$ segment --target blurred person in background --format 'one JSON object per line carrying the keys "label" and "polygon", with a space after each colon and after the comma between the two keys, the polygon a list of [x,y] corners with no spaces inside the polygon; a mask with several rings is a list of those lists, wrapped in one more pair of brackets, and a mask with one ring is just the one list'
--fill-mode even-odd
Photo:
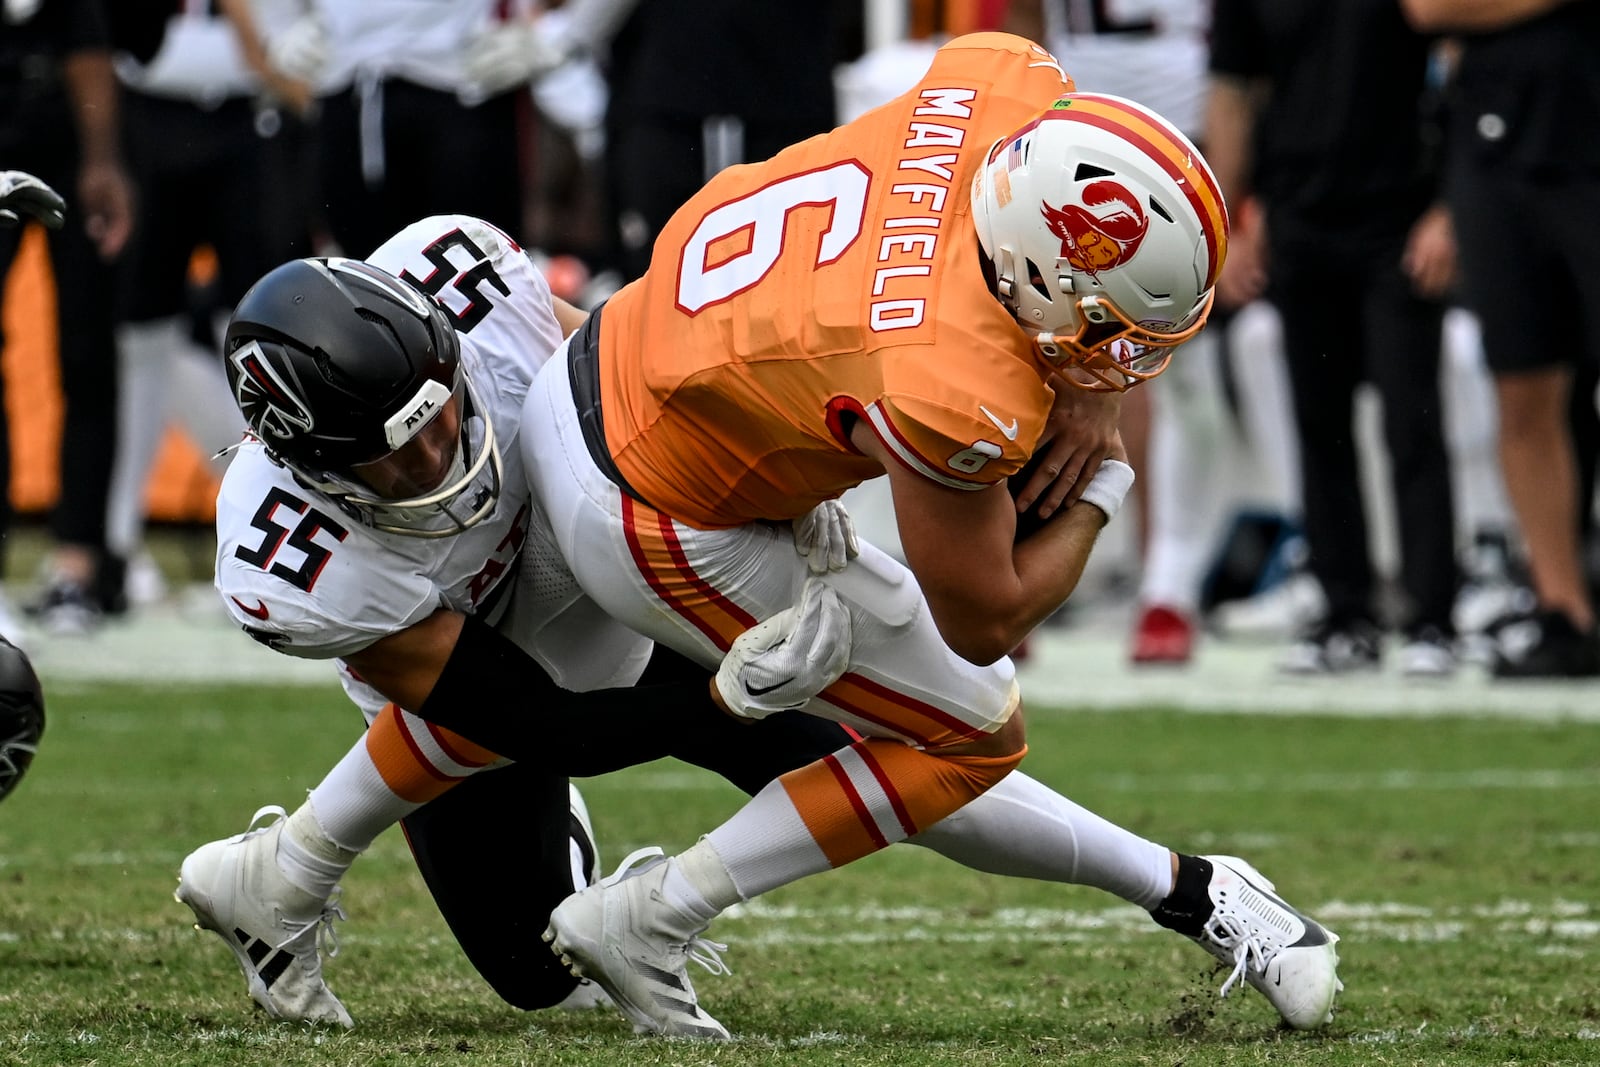
{"label": "blurred person in background", "polygon": [[[137,190],[134,235],[121,261],[117,342],[120,370],[116,449],[108,506],[104,582],[109,610],[126,607],[130,588],[135,599],[151,599],[163,585],[158,568],[142,550],[146,481],[169,419],[182,425],[207,457],[238,441],[238,422],[218,353],[220,335],[207,312],[199,342],[193,336],[191,261],[200,249],[210,249],[218,265],[213,297],[223,318],[248,285],[272,265],[309,250],[308,220],[285,213],[292,200],[276,191],[303,179],[283,168],[273,139],[297,136],[292,126],[312,105],[310,85],[277,75],[266,63],[255,14],[246,0],[190,0],[176,13],[168,0],[121,4],[120,20],[141,17],[160,31],[158,51],[146,62],[123,50],[115,62],[122,86],[128,158]],[[130,584],[123,577],[131,560],[139,580]]]}
{"label": "blurred person in background", "polygon": [[1503,479],[1525,546],[1537,606],[1525,625],[1503,631],[1492,673],[1501,678],[1600,676],[1600,637],[1583,550],[1592,526],[1600,421],[1595,402],[1600,372],[1600,128],[1600,4],[1585,0],[1399,0],[1419,31],[1453,34],[1461,47],[1451,97],[1449,190],[1462,252],[1464,298],[1481,322],[1485,357],[1494,375]]}
{"label": "blurred person in background", "polygon": [[653,241],[672,213],[726,166],[764,160],[786,146],[832,128],[837,122],[833,78],[838,0],[798,4],[755,4],[742,0],[653,0],[623,5],[633,8],[611,39],[605,68],[610,94],[606,120],[606,179],[616,263],[626,281],[639,277],[648,266]]}
{"label": "blurred person in background", "polygon": [[524,55],[538,55],[541,72],[580,54],[597,57],[606,77],[607,99],[604,124],[606,206],[614,264],[626,281],[640,276],[648,264],[653,239],[674,211],[725,166],[765,159],[787,145],[832,128],[836,121],[833,71],[839,43],[840,0],[806,4],[763,5],[737,0],[572,0],[526,26],[518,46]]}
{"label": "blurred person in background", "polygon": [[523,231],[525,171],[524,130],[529,80],[553,68],[561,58],[541,46],[533,26],[539,6],[532,0],[465,0],[444,4],[429,0],[303,0],[299,14],[285,25],[263,25],[267,63],[280,76],[316,86],[317,215],[329,238],[345,254],[362,257],[421,213],[464,212],[490,220],[513,235]]}
{"label": "blurred person in background", "polygon": [[[1128,653],[1134,664],[1181,664],[1190,661],[1198,636],[1203,581],[1221,538],[1231,496],[1241,495],[1228,478],[1234,472],[1226,450],[1236,441],[1235,402],[1249,427],[1261,435],[1253,447],[1275,482],[1292,487],[1298,479],[1271,469],[1274,463],[1293,462],[1294,445],[1279,351],[1272,345],[1255,345],[1238,359],[1249,362],[1248,373],[1232,375],[1229,338],[1233,310],[1220,297],[1207,330],[1186,345],[1163,378],[1129,394],[1123,410],[1122,431],[1136,469],[1141,470],[1138,607]],[[1083,89],[1110,93],[1142,102],[1171,120],[1205,152],[1204,118],[1208,78],[1208,5],[1190,0],[1033,0],[1011,4],[1012,27],[1031,19]],[[1298,512],[1298,498],[1283,501],[1287,511]]]}
{"label": "blurred person in background", "polygon": [[[98,623],[104,598],[97,584],[104,547],[106,502],[113,456],[107,442],[115,434],[117,369],[113,326],[114,264],[132,231],[132,192],[121,154],[118,92],[112,64],[112,28],[98,0],[43,0],[33,4],[6,4],[0,12],[0,161],[31,172],[72,198],[71,217],[48,237],[56,297],[58,346],[64,413],[60,442],[59,495],[49,520],[54,545],[45,565],[44,587],[27,609],[51,633],[85,633]],[[10,528],[10,445],[0,404],[0,552]],[[0,229],[0,278],[9,272],[19,246],[21,228]]]}
{"label": "blurred person in background", "polygon": [[[49,229],[61,229],[65,220],[65,202],[51,187],[34,176],[22,171],[0,170],[0,231],[17,228],[24,219],[36,219]],[[20,625],[4,593],[0,591],[0,637],[13,642],[21,641]],[[9,473],[9,449],[8,428],[0,405],[0,454],[6,461],[0,472]],[[8,500],[0,500],[0,508],[8,508]],[[0,530],[0,539],[5,534]]]}
{"label": "blurred person in background", "polygon": [[1370,381],[1381,396],[1400,540],[1400,583],[1405,594],[1399,667],[1406,674],[1444,675],[1457,666],[1452,610],[1458,582],[1449,459],[1444,442],[1439,381],[1444,300],[1455,275],[1450,219],[1439,200],[1437,164],[1426,148],[1422,112],[1431,41],[1407,27],[1395,0],[1358,0],[1332,5],[1312,0],[1218,0],[1213,10],[1206,142],[1235,214],[1236,241],[1218,286],[1220,300],[1241,304],[1265,293],[1280,311],[1298,436],[1308,562],[1326,597],[1326,613],[1289,651],[1280,666],[1290,673],[1322,673],[1377,668],[1383,651],[1374,572],[1355,441],[1354,401],[1359,384]]}

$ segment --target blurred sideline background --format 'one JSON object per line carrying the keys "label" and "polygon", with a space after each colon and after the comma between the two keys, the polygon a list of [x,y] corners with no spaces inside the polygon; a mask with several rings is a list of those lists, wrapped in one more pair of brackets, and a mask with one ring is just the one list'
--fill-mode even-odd
{"label": "blurred sideline background", "polygon": [[[155,601],[137,604],[127,621],[94,636],[96,655],[90,664],[74,641],[24,634],[46,670],[55,662],[75,673],[109,670],[119,657],[101,654],[110,643],[129,642],[128,669],[140,674],[141,643],[193,648],[195,637],[160,633],[168,616],[221,630],[214,660],[260,652],[223,624],[210,587],[216,476],[202,451],[177,427],[169,426],[145,488],[149,552],[164,588]],[[59,491],[57,463],[61,413],[55,353],[54,290],[43,240],[37,228],[28,233],[4,291],[4,373],[13,447],[12,503],[17,513],[3,578],[18,603],[36,582],[50,542],[42,524]],[[940,40],[992,23],[1002,0],[866,0],[859,9],[861,56],[834,69],[838,117],[843,122],[900,92],[922,74]],[[1141,569],[1140,522],[1136,501],[1103,537],[1079,593],[1031,651],[1058,661],[1064,635],[1117,668],[1107,683],[1125,689],[1136,674],[1127,670],[1127,645]],[[585,245],[586,185],[595,179],[568,136],[553,123],[539,123],[526,132],[538,141],[526,191],[527,233],[556,255],[547,268],[554,288],[580,304],[608,295],[607,283],[563,250]],[[1397,538],[1375,400],[1369,397],[1360,409],[1359,430],[1374,560],[1391,578],[1398,561]],[[1284,492],[1264,470],[1283,457],[1266,457],[1236,433],[1214,442],[1227,456],[1218,466],[1230,475],[1217,497],[1224,517],[1281,509]],[[1305,612],[1282,608],[1257,625],[1201,645],[1195,668],[1226,661],[1229,671],[1272,679],[1271,654],[1291,639]],[[897,549],[892,518],[881,495],[870,489],[846,497],[864,534],[892,551]],[[1191,673],[1157,672],[1155,698],[1188,702],[1208,688]],[[1223,558],[1227,519],[1218,526],[1195,522],[1194,533],[1215,561]],[[191,282],[203,289],[216,266],[203,247],[191,263]],[[270,655],[264,662],[291,676],[303,665]],[[1482,675],[1469,671],[1452,685],[1481,685]],[[1069,676],[1083,678],[1084,665],[1074,664]],[[1083,65],[1062,53],[1070,70]]]}

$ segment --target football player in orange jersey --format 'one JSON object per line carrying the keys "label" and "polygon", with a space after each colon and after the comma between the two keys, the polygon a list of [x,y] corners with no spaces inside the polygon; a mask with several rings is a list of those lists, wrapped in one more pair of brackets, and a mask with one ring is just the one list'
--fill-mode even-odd
{"label": "football player in orange jersey", "polygon": [[[676,213],[657,239],[648,273],[597,309],[533,382],[519,439],[529,476],[578,584],[614,618],[710,667],[755,625],[792,630],[796,603],[811,627],[751,648],[789,648],[794,669],[848,646],[846,672],[809,704],[784,694],[792,671],[738,674],[742,657],[730,654],[717,686],[735,712],[753,719],[797,706],[849,725],[859,739],[770,783],[728,820],[676,857],[646,849],[556,908],[545,939],[573,972],[598,982],[641,1031],[724,1038],[728,1031],[700,1007],[685,969],[688,959],[721,970],[702,932],[725,907],[921,833],[1006,783],[1025,751],[1020,697],[1007,652],[1071,594],[1095,540],[1133,481],[1115,429],[1120,392],[1161,372],[1175,348],[1203,327],[1226,249],[1227,215],[1213,176],[1195,148],[1160,116],[1126,100],[1077,92],[1050,53],[1016,36],[978,33],[945,44],[920,84],[886,105],[758,164],[726,169]],[[1272,895],[1271,885],[1240,860],[1182,856],[1109,826],[1093,843],[1060,845],[1088,863],[1153,860],[1145,907],[1228,963],[1268,996],[1294,1026],[1321,1025],[1337,992],[1335,937]],[[867,544],[841,571],[814,579],[794,550],[788,523],[865,479],[887,472],[909,570]],[[1026,847],[1026,818],[986,826],[986,848]],[[1019,541],[1017,513],[1036,507],[1049,521]],[[1015,500],[1004,485],[1036,455],[1040,463]]]}

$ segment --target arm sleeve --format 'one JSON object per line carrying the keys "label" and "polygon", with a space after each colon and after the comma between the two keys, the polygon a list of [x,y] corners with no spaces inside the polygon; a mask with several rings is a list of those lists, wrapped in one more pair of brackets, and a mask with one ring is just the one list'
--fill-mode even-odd
{"label": "arm sleeve", "polygon": [[709,697],[709,671],[672,671],[672,680],[654,684],[577,693],[560,688],[537,663],[508,638],[475,617],[467,617],[455,647],[431,693],[415,714],[500,755],[519,761],[535,760],[556,772],[579,777],[597,775],[671,755],[685,738],[727,717]]}

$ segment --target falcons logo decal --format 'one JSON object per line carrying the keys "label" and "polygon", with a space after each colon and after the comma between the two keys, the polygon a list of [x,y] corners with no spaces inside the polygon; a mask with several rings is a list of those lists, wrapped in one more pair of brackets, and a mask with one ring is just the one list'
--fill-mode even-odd
{"label": "falcons logo decal", "polygon": [[1075,268],[1091,275],[1120,265],[1133,257],[1147,233],[1149,221],[1134,195],[1119,183],[1101,180],[1089,183],[1082,191],[1083,206],[1064,204],[1059,210],[1046,203],[1042,204],[1042,214],[1050,231],[1061,240],[1061,256]]}
{"label": "falcons logo decal", "polygon": [[237,371],[235,393],[235,399],[253,432],[260,436],[286,440],[312,429],[315,422],[307,405],[267,360],[258,342],[252,340],[239,347],[229,357]]}

